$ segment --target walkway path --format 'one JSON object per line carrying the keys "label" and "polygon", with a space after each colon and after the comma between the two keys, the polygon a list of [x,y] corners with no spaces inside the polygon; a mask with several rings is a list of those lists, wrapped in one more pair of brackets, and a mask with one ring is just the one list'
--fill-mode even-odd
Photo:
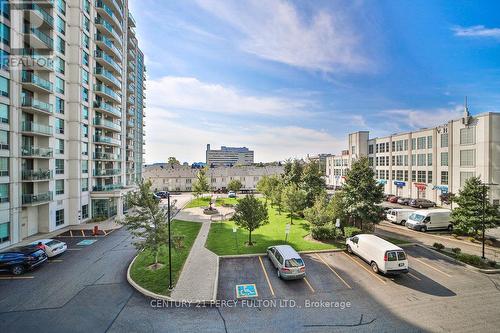
{"label": "walkway path", "polygon": [[[203,214],[203,208],[189,208],[181,210],[177,215],[176,219],[189,221],[200,222],[202,226],[185,263],[178,281],[171,294],[171,297],[177,300],[196,301],[206,301],[215,300],[216,296],[214,291],[217,283],[218,259],[217,255],[210,251],[205,246],[211,223],[210,216]],[[226,214],[232,211],[231,208],[217,207],[220,213]]]}

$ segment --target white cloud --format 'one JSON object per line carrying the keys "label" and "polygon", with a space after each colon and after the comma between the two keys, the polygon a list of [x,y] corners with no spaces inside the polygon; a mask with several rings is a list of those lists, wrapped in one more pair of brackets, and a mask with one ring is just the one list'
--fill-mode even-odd
{"label": "white cloud", "polygon": [[465,37],[483,37],[496,38],[500,38],[500,28],[487,28],[482,25],[475,25],[477,26],[463,27],[456,27],[452,28],[456,36]]}
{"label": "white cloud", "polygon": [[243,41],[239,45],[242,50],[266,59],[302,68],[327,72],[332,72],[343,70],[358,72],[368,69],[370,65],[367,57],[362,54],[360,37],[349,23],[345,13],[338,10],[334,13],[323,11],[317,11],[307,22],[292,4],[281,0],[267,0],[263,2],[259,0],[239,1],[197,0],[201,7],[228,23],[245,36]]}
{"label": "white cloud", "polygon": [[147,89],[147,98],[151,106],[160,107],[166,110],[184,110],[230,114],[253,115],[283,116],[302,115],[306,115],[305,109],[309,109],[313,107],[313,103],[305,100],[286,98],[271,96],[258,96],[247,94],[235,88],[212,83],[203,82],[193,77],[183,77],[168,76],[155,80],[150,80],[146,81]]}
{"label": "white cloud", "polygon": [[463,114],[463,106],[457,106],[453,108],[442,108],[422,110],[416,109],[400,109],[386,110],[380,113],[386,123],[397,128],[409,128],[413,129],[426,128],[437,126],[446,123],[450,120],[460,118]]}

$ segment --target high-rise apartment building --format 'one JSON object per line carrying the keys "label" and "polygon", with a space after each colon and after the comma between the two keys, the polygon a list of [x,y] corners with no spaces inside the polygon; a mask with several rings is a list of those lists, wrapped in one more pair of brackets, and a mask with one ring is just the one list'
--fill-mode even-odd
{"label": "high-rise apartment building", "polygon": [[254,152],[246,147],[231,147],[221,146],[220,150],[211,149],[210,144],[207,144],[206,155],[206,162],[209,167],[223,166],[246,165],[250,165],[254,163]]}
{"label": "high-rise apartment building", "polygon": [[50,232],[63,227],[84,222],[93,218],[120,215],[126,210],[124,195],[133,188],[142,171],[143,135],[144,61],[134,33],[134,21],[128,10],[127,0],[39,0],[35,1],[1,1],[0,11],[1,57],[0,82],[0,248],[16,243],[29,236],[42,232]]}

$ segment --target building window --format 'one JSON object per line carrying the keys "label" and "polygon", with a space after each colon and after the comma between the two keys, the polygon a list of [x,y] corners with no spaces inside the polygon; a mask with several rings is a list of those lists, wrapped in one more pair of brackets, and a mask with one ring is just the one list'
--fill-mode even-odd
{"label": "building window", "polygon": [[56,50],[60,53],[64,55],[65,53],[65,42],[61,37],[57,36],[56,39]]}
{"label": "building window", "polygon": [[64,94],[65,90],[65,83],[63,79],[56,76],[55,83],[55,91],[59,93]]}
{"label": "building window", "polygon": [[0,226],[0,243],[2,243],[10,241],[10,222],[5,222],[7,223],[1,223]]}
{"label": "building window", "polygon": [[83,9],[84,9],[86,13],[90,14],[90,1],[88,0],[84,0],[83,3]]}
{"label": "building window", "polygon": [[412,182],[416,182],[416,171],[414,170],[412,170]]}
{"label": "building window", "polygon": [[416,148],[416,138],[412,138],[412,139],[411,143],[412,142],[411,146],[412,150],[415,150]]}
{"label": "building window", "polygon": [[426,172],[421,170],[420,170],[418,171],[417,172],[417,182],[424,183],[426,183]]}
{"label": "building window", "polygon": [[87,106],[82,106],[82,117],[84,120],[88,120],[89,114],[89,110]]}
{"label": "building window", "polygon": [[421,137],[417,138],[417,149],[425,149],[426,147],[426,137]]}
{"label": "building window", "polygon": [[83,142],[82,145],[82,155],[88,156],[88,144],[87,142]]}
{"label": "building window", "polygon": [[441,166],[448,166],[448,152],[441,152]]}
{"label": "building window", "polygon": [[441,148],[445,148],[448,147],[448,133],[445,133],[441,134]]}
{"label": "building window", "polygon": [[82,173],[88,173],[88,164],[89,166],[88,160],[83,160],[82,159],[81,164]]}
{"label": "building window", "polygon": [[430,149],[432,148],[432,136],[428,136],[427,139],[427,148]]}
{"label": "building window", "polygon": [[460,166],[463,167],[474,167],[475,165],[475,149],[471,149],[467,150],[461,150],[460,153]]}
{"label": "building window", "polygon": [[81,92],[82,96],[82,100],[86,102],[90,101],[89,100],[89,90],[87,88],[83,87],[82,87]]}
{"label": "building window", "polygon": [[[90,40],[89,36],[84,33],[82,33],[82,44],[85,48],[89,49],[89,46]],[[84,26],[88,32],[89,30],[90,29],[86,27],[85,23],[88,22],[90,28],[90,20],[85,16],[83,16],[84,24]]]}
{"label": "building window", "polygon": [[3,150],[9,150],[9,132],[4,130],[0,130],[0,149]]}
{"label": "building window", "polygon": [[0,203],[10,202],[9,201],[9,184],[7,183],[3,184],[0,184]]}
{"label": "building window", "polygon": [[83,192],[87,192],[88,190],[88,178],[83,178],[81,184],[81,191]]}
{"label": "building window", "polygon": [[441,184],[446,185],[448,185],[448,171],[441,171]]}
{"label": "building window", "polygon": [[427,164],[428,166],[432,166],[432,153],[428,153],[430,154],[427,154]]}
{"label": "building window", "polygon": [[82,54],[82,61],[83,65],[87,66],[88,68],[89,64],[89,54],[87,52],[83,51]]}
{"label": "building window", "polygon": [[8,79],[4,77],[0,76],[0,95],[5,97],[9,97],[9,79]]}
{"label": "building window", "polygon": [[55,171],[56,175],[64,174],[64,160],[62,159],[56,159],[55,162]]}
{"label": "building window", "polygon": [[475,127],[467,127],[469,128],[464,128],[460,129],[460,144],[463,145],[470,145],[475,144]]}
{"label": "building window", "polygon": [[82,205],[81,211],[81,215],[82,219],[87,219],[89,216],[88,204],[84,205]]}
{"label": "building window", "polygon": [[82,134],[84,138],[88,138],[88,125],[84,124],[82,124]]}
{"label": "building window", "polygon": [[9,106],[5,104],[1,103],[0,104],[0,123],[8,124],[9,122]]}
{"label": "building window", "polygon": [[64,134],[64,120],[59,118],[56,118],[55,123],[56,133],[59,134]]}
{"label": "building window", "polygon": [[373,149],[374,151],[373,147],[373,144],[372,144],[368,146],[368,152],[369,154],[373,154]]}
{"label": "building window", "polygon": [[62,179],[60,180],[56,180],[55,185],[56,191],[56,195],[60,195],[64,194],[64,180]]}
{"label": "building window", "polygon": [[60,13],[64,15],[66,14],[66,4],[65,0],[57,0],[57,7]]}
{"label": "building window", "polygon": [[56,113],[63,114],[64,114],[65,109],[64,100],[56,96],[55,103],[56,109],[55,107]]}
{"label": "building window", "polygon": [[473,177],[475,176],[475,172],[460,172],[460,187],[463,187],[465,183],[468,179]]}
{"label": "building window", "polygon": [[428,171],[427,174],[427,181],[428,183],[432,183],[433,179],[433,176],[432,171]]}
{"label": "building window", "polygon": [[2,16],[8,19],[10,19],[10,6],[8,2],[9,1],[0,1],[0,12]]}
{"label": "building window", "polygon": [[65,61],[61,58],[57,56],[54,60],[54,67],[56,71],[57,72],[61,74],[65,74]]}
{"label": "building window", "polygon": [[408,170],[404,170],[404,181],[408,181],[409,177],[409,172]]}
{"label": "building window", "polygon": [[417,157],[417,165],[420,166],[425,166],[426,164],[426,154],[418,154]]}
{"label": "building window", "polygon": [[55,220],[56,226],[63,225],[64,223],[64,209],[59,209],[61,210],[57,210],[55,214],[56,218],[56,222]]}
{"label": "building window", "polygon": [[87,84],[88,86],[89,82],[89,72],[86,70],[82,68],[82,79],[83,83]]}
{"label": "building window", "polygon": [[56,153],[60,154],[64,154],[65,148],[64,140],[62,139],[56,139]]}
{"label": "building window", "polygon": [[0,40],[5,44],[8,46],[10,45],[10,27],[9,27],[3,23],[0,23]]}
{"label": "building window", "polygon": [[7,157],[0,157],[0,177],[4,177],[9,176],[9,158]]}

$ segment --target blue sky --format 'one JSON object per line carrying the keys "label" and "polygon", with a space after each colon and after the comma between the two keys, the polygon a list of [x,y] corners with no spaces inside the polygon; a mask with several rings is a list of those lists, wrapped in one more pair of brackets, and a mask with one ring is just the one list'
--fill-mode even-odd
{"label": "blue sky", "polygon": [[255,150],[256,161],[269,161],[304,156],[308,153],[337,153],[345,147],[346,133],[366,129],[374,136],[436,125],[461,115],[464,96],[468,96],[470,110],[473,114],[500,110],[500,1],[355,1],[209,0],[173,1],[131,0],[131,10],[137,22],[140,45],[145,54],[147,67],[146,114],[146,163],[159,162],[173,155],[182,161],[203,161],[205,145],[247,146]]}

